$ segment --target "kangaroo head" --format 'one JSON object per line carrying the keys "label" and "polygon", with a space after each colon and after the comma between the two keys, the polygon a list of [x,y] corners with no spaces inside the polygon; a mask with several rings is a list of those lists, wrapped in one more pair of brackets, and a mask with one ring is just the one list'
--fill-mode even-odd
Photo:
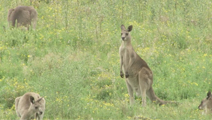
{"label": "kangaroo head", "polygon": [[39,99],[35,101],[34,98],[35,97],[30,96],[30,100],[31,104],[29,109],[35,113],[40,114],[40,115],[43,114],[43,109],[42,111],[43,103],[43,98],[39,98]]}
{"label": "kangaroo head", "polygon": [[201,101],[201,104],[197,107],[201,110],[206,109],[204,108],[212,109],[212,95],[210,91],[207,93],[207,97]]}
{"label": "kangaroo head", "polygon": [[121,25],[121,37],[123,41],[126,41],[131,39],[130,33],[128,33],[132,30],[133,26],[131,24],[128,28],[127,30],[124,25]]}

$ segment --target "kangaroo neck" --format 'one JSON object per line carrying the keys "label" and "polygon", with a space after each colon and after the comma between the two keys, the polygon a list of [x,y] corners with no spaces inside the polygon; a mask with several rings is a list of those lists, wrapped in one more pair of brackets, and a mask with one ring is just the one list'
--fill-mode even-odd
{"label": "kangaroo neck", "polygon": [[23,116],[24,119],[29,119],[30,118],[35,114],[34,111],[33,111],[29,109],[27,111]]}
{"label": "kangaroo neck", "polygon": [[125,48],[131,46],[132,46],[131,41],[132,40],[128,39],[124,41],[122,41],[122,43]]}

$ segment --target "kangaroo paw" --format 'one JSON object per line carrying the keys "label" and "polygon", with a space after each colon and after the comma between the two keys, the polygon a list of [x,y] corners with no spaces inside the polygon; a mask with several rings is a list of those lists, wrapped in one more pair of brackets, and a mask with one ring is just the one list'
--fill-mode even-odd
{"label": "kangaroo paw", "polygon": [[128,78],[129,76],[129,75],[126,71],[125,77]]}

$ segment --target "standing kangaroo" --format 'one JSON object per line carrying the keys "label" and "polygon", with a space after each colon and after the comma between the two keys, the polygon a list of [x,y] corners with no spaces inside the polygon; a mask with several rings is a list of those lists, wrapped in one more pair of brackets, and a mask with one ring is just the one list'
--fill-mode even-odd
{"label": "standing kangaroo", "polygon": [[212,114],[212,95],[210,91],[207,93],[207,97],[201,101],[201,103],[198,107],[200,110],[204,110],[203,115],[205,111],[205,113],[206,115],[208,111],[207,111],[208,109],[210,113],[211,112]]}
{"label": "standing kangaroo", "polygon": [[131,37],[130,32],[134,26],[130,25],[127,30],[124,25],[121,25],[121,35],[122,41],[121,45],[119,49],[120,59],[120,76],[123,78],[125,76],[127,88],[128,88],[128,93],[130,97],[130,104],[132,105],[134,102],[134,97],[133,93],[134,91],[138,94],[136,95],[142,96],[142,106],[146,106],[146,95],[152,100],[150,101],[154,101],[161,105],[166,103],[167,102],[160,99],[156,96],[152,87],[153,81],[153,74],[151,70],[145,61],[135,52],[131,43]]}
{"label": "standing kangaroo", "polygon": [[15,101],[15,107],[17,115],[22,119],[19,120],[28,120],[36,118],[38,120],[42,120],[44,115],[45,107],[45,99],[41,97],[40,96],[39,94],[31,92],[27,92],[29,93],[26,93],[22,96],[16,98]]}
{"label": "standing kangaroo", "polygon": [[34,29],[36,28],[37,14],[37,12],[33,7],[29,6],[19,6],[13,9],[10,9],[8,12],[8,18],[9,26],[15,27],[16,26],[18,27],[23,26],[27,28],[29,31],[29,27],[31,24]]}

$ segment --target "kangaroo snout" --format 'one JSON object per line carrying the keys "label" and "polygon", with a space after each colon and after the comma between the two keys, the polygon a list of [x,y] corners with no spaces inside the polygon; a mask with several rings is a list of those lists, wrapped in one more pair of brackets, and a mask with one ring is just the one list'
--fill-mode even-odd
{"label": "kangaroo snout", "polygon": [[122,40],[125,40],[125,37],[122,37]]}
{"label": "kangaroo snout", "polygon": [[201,110],[202,110],[202,108],[199,104],[198,109]]}

